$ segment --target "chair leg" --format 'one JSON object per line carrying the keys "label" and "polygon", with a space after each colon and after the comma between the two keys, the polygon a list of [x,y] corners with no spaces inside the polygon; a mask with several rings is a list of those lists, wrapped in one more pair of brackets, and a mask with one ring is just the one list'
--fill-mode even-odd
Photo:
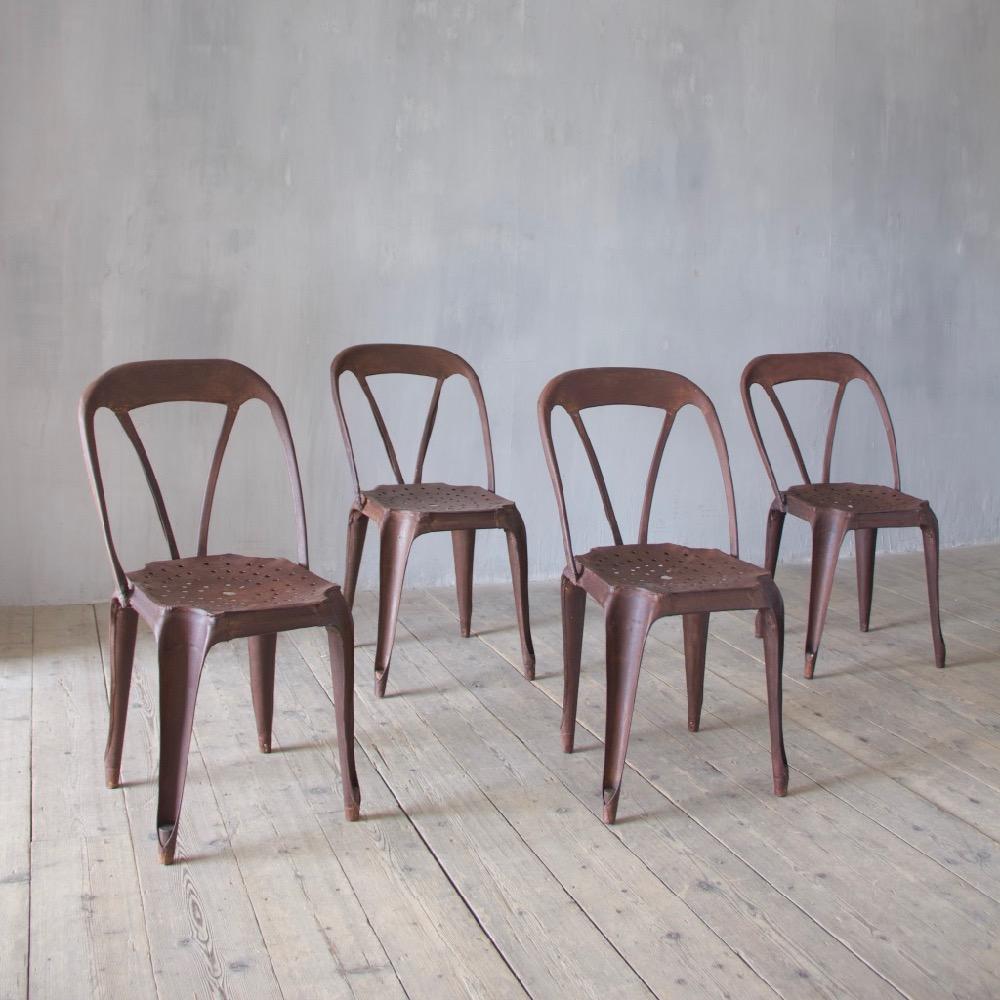
{"label": "chair leg", "polygon": [[473,602],[473,573],[476,533],[474,529],[463,529],[451,531],[453,548],[460,627],[460,634],[467,639],[471,632],[471,621]]}
{"label": "chair leg", "polygon": [[935,660],[937,668],[944,668],[946,660],[946,651],[940,624],[939,591],[939,538],[937,517],[932,511],[928,511],[926,522],[921,526],[923,541],[932,633],[935,655]]}
{"label": "chair leg", "polygon": [[535,676],[535,657],[530,630],[526,531],[520,514],[515,509],[506,528],[509,557],[513,582],[515,606],[519,629],[522,657],[523,674],[526,679],[533,680]]}
{"label": "chair leg", "polygon": [[859,610],[859,626],[861,632],[868,632],[869,628],[873,589],[875,555],[877,535],[877,528],[859,528],[854,530]]}
{"label": "chair leg", "polygon": [[368,518],[359,510],[352,508],[349,515],[345,567],[345,576],[343,592],[348,608],[352,608],[368,525]]}
{"label": "chair leg", "polygon": [[786,796],[789,774],[783,739],[782,720],[782,680],[784,633],[784,617],[783,602],[779,591],[775,586],[770,596],[770,606],[763,609],[765,668],[770,732],[773,791],[776,796]]}
{"label": "chair leg", "polygon": [[257,729],[259,748],[261,752],[267,754],[271,752],[271,743],[274,697],[275,659],[277,635],[273,633],[249,637],[248,641],[250,664],[252,697]]}
{"label": "chair leg", "polygon": [[359,819],[361,798],[355,762],[354,737],[354,653],[353,620],[345,602],[336,622],[327,628],[336,718],[337,735],[344,802],[345,817],[349,822]]}
{"label": "chair leg", "polygon": [[586,592],[563,575],[561,582],[563,644],[564,692],[561,728],[562,750],[567,753],[572,753],[574,747],[576,714],[581,663],[583,632],[586,610]]}
{"label": "chair leg", "polygon": [[120,784],[121,761],[129,698],[138,620],[137,612],[132,607],[124,606],[116,598],[111,601],[110,618],[111,673],[109,727],[104,759],[106,784],[108,788],[117,788]]}
{"label": "chair leg", "polygon": [[707,642],[710,614],[706,613],[688,613],[683,615],[683,627],[688,704],[688,728],[692,733],[699,730],[703,696]]}
{"label": "chair leg", "polygon": [[603,789],[603,821],[609,825],[615,822],[620,797],[621,785],[635,702],[641,662],[647,635],[653,618],[649,603],[627,595],[610,601],[605,608],[607,697]]}
{"label": "chair leg", "polygon": [[832,589],[839,553],[846,531],[847,519],[839,514],[826,515],[821,513],[813,524],[811,578],[804,669],[804,676],[808,679],[813,677],[816,659]]}
{"label": "chair leg", "polygon": [[181,807],[186,777],[196,698],[203,666],[210,643],[207,628],[199,621],[177,615],[168,618],[161,629],[158,642],[160,702],[160,761],[157,818],[156,822],[160,862],[169,866],[174,860]]}
{"label": "chair leg", "polygon": [[[784,523],[786,514],[782,508],[772,505],[769,511],[766,529],[765,550],[765,568],[773,578],[776,571]],[[755,634],[759,639],[763,634],[763,623],[762,612],[758,610],[755,622]]]}
{"label": "chair leg", "polygon": [[382,523],[380,529],[380,578],[378,632],[375,661],[375,696],[381,698],[385,694],[389,668],[395,637],[398,613],[405,570],[411,546],[416,536],[417,522],[414,518],[389,514]]}

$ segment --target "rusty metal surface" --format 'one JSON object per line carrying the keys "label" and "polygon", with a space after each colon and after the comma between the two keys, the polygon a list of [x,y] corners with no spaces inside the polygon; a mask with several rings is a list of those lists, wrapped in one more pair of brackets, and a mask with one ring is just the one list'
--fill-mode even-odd
{"label": "rusty metal surface", "polygon": [[[875,377],[857,358],[836,351],[765,355],[751,360],[741,376],[741,393],[747,417],[774,494],[766,526],[765,566],[772,575],[776,569],[784,519],[788,512],[812,525],[812,568],[803,676],[813,678],[840,549],[847,532],[855,531],[860,631],[868,631],[872,599],[875,549],[878,528],[918,527],[922,530],[933,645],[936,667],[945,667],[946,652],[940,625],[938,578],[939,535],[937,518],[928,502],[901,492],[896,437],[884,395]],[[893,471],[893,486],[830,482],[832,455],[840,409],[848,385],[857,380],[869,389],[880,415],[886,435]],[[788,416],[776,394],[775,387],[792,381],[827,381],[837,386],[828,422],[821,480],[813,484]],[[754,410],[751,388],[757,384],[773,404],[804,482],[780,489]]]}
{"label": "rusty metal surface", "polygon": [[[385,695],[406,565],[412,544],[419,535],[443,530],[452,532],[461,635],[468,637],[471,631],[472,584],[476,530],[497,528],[506,531],[521,644],[524,677],[534,678],[535,657],[530,632],[527,579],[527,541],[523,521],[515,503],[495,493],[494,463],[486,404],[476,371],[462,357],[437,347],[391,344],[369,344],[353,346],[339,353],[331,363],[331,390],[355,487],[355,500],[348,517],[347,560],[344,591],[348,604],[352,604],[369,520],[377,524],[379,532],[379,614],[375,664],[375,691],[378,698]],[[486,487],[422,482],[423,464],[438,415],[438,405],[444,381],[453,376],[465,379],[473,395],[479,416],[486,467]],[[393,443],[368,379],[380,374],[407,374],[436,380],[423,428],[413,475],[406,482]],[[341,378],[348,372],[355,377],[367,401],[397,483],[364,489],[360,485],[353,442],[340,393]]]}
{"label": "rusty metal surface", "polygon": [[[206,655],[213,644],[235,638],[248,638],[252,692],[260,750],[270,752],[273,709],[275,638],[278,632],[310,625],[326,626],[329,637],[345,814],[349,820],[359,817],[360,795],[354,759],[353,687],[353,621],[339,587],[309,572],[305,515],[295,450],[283,405],[268,384],[249,368],[228,360],[165,360],[125,364],[109,370],[86,389],[80,403],[80,428],[86,462],[117,589],[111,605],[111,683],[109,732],[105,753],[106,784],[118,787],[137,626],[140,615],[152,630],[157,643],[160,679],[160,762],[156,827],[161,862],[169,865],[174,859],[198,686]],[[270,410],[283,449],[294,505],[299,561],[207,554],[209,525],[216,486],[228,440],[240,406],[249,399],[261,399]],[[181,558],[160,487],[130,413],[139,407],[176,401],[217,403],[226,409],[203,498],[197,556]],[[97,446],[94,415],[104,407],[114,412],[139,457],[172,558],[132,572],[123,570],[113,540]]]}
{"label": "rusty metal surface", "polygon": [[[688,727],[693,733],[699,729],[703,694],[708,623],[711,611],[757,609],[763,626],[770,735],[773,792],[781,797],[787,793],[788,767],[783,742],[781,712],[781,671],[784,635],[784,613],[781,595],[767,571],[740,560],[734,495],[726,442],[713,403],[699,387],[682,375],[653,369],[597,368],[566,372],[553,378],[542,391],[538,404],[540,432],[558,508],[566,556],[562,582],[564,694],[561,734],[564,751],[573,751],[586,597],[591,596],[602,608],[605,617],[607,694],[602,818],[609,824],[616,819],[641,662],[648,632],[654,620],[669,615],[683,615],[688,701]],[[729,521],[730,552],[647,542],[651,506],[664,449],[678,411],[690,405],[701,411],[712,438],[723,478]],[[663,420],[646,476],[638,544],[624,544],[601,465],[581,415],[586,409],[611,405],[651,407],[663,411]],[[565,411],[577,431],[592,470],[614,543],[579,555],[574,550],[561,473],[552,435],[552,413],[557,408]]]}

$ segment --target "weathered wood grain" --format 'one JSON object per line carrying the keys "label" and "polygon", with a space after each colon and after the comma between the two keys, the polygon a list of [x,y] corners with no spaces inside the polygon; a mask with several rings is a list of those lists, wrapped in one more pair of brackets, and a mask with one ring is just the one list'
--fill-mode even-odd
{"label": "weathered wood grain", "polygon": [[[125,803],[134,844],[154,976],[159,996],[270,998],[283,997],[267,950],[197,742],[197,717],[182,815],[177,862],[165,868],[157,860],[155,826],[158,754],[157,691],[157,658],[152,638],[146,629],[139,628],[122,770]],[[96,613],[104,638],[102,648],[107,649],[106,632],[107,608],[99,606]],[[94,795],[120,795],[99,787],[90,786]]]}
{"label": "weathered wood grain", "polygon": [[[403,610],[409,621],[420,622],[422,642],[454,680],[472,692],[513,741],[544,765],[549,774],[542,794],[533,793],[551,806],[558,800],[549,787],[556,777],[578,808],[560,807],[579,832],[562,835],[572,841],[584,841],[584,830],[598,831],[602,839],[619,841],[619,852],[611,853],[606,843],[600,853],[613,856],[615,865],[630,871],[636,862],[646,868],[699,919],[701,932],[715,935],[776,992],[785,996],[798,996],[807,981],[814,996],[883,996],[886,983],[837,942],[821,932],[763,879],[727,851],[690,816],[637,775],[629,774],[630,790],[635,787],[634,805],[641,819],[607,828],[600,821],[601,760],[591,742],[573,756],[562,754],[559,738],[559,709],[543,692],[527,687],[520,674],[508,669],[482,644],[457,638],[453,617],[434,602],[432,595],[414,595]],[[745,990],[747,985],[743,970],[715,959],[699,961],[695,977],[712,976],[724,989]],[[607,934],[623,946],[643,940],[627,922],[608,921]],[[480,615],[492,631],[492,595],[480,601]],[[544,649],[547,662],[553,651],[546,634],[535,643],[540,660]],[[698,936],[685,944],[699,955]]]}
{"label": "weathered wood grain", "polygon": [[28,972],[29,874],[31,849],[31,742],[33,613],[31,608],[0,608],[0,925],[4,930],[0,935],[0,987],[3,997],[18,1000],[27,996]]}
{"label": "weathered wood grain", "polygon": [[995,933],[1000,914],[1000,547],[943,553],[941,591],[949,668],[933,668],[921,559],[879,556],[871,633],[859,635],[852,563],[840,566],[815,679],[800,677],[808,576],[801,565],[778,568],[786,604],[785,731],[793,778],[788,800],[770,795],[762,651],[746,613],[712,616],[702,732],[687,732],[682,633],[676,620],[655,624],[647,647],[618,825],[599,822],[604,703],[603,632],[598,609],[588,608],[576,754],[560,750],[561,630],[558,588],[551,582],[531,588],[538,681],[524,682],[510,588],[477,587],[471,639],[460,639],[452,590],[406,593],[388,698],[377,702],[370,693],[376,601],[358,594],[357,713],[363,821],[343,822],[325,636],[309,629],[279,640],[273,754],[257,753],[244,646],[214,649],[202,682],[176,866],[158,865],[154,838],[157,756],[157,668],[150,636],[140,629],[121,791],[104,789],[101,757],[107,720],[105,607],[84,607],[0,610],[0,911],[0,997],[14,997],[548,997],[574,996],[989,997],[1000,995]]}
{"label": "weathered wood grain", "polygon": [[363,796],[363,822],[348,824],[343,822],[330,696],[310,670],[293,643],[279,643],[275,735],[302,792],[320,824],[409,997],[525,998],[526,994],[414,826],[368,757],[364,742],[359,746],[358,766]]}
{"label": "weathered wood grain", "polygon": [[155,997],[146,926],[143,917],[133,842],[121,793],[104,788],[102,757],[107,708],[100,650],[91,606],[35,608],[32,695],[32,823],[29,987],[32,998]]}
{"label": "weathered wood grain", "polygon": [[[672,696],[656,680],[661,655],[652,644],[647,649],[629,761],[665,793],[693,813],[734,852],[784,890],[802,909],[850,944],[869,963],[906,990],[922,991],[931,988],[922,968],[929,950],[937,948],[935,927],[954,904],[961,909],[973,937],[978,936],[979,964],[988,971],[972,973],[968,988],[976,995],[990,995],[996,974],[989,960],[994,903],[938,878],[940,870],[923,859],[907,858],[880,827],[859,825],[852,813],[833,804],[814,788],[807,790],[787,818],[781,816],[784,803],[774,803],[767,791],[766,740],[742,747],[725,721],[692,737],[685,732],[682,659],[672,650],[677,687]],[[592,732],[603,733],[603,639],[599,615],[592,612],[588,619],[580,716]],[[534,629],[539,650],[539,684],[561,702],[561,677],[543,666],[542,642],[554,651],[559,648],[557,592],[539,588]],[[906,942],[869,940],[870,928],[886,919],[881,901],[871,897],[870,886],[882,884],[893,877],[893,906],[907,902]],[[925,876],[943,887],[932,906],[923,905]],[[743,712],[740,718],[763,716],[762,703]],[[712,709],[711,684],[706,687],[705,709]],[[496,644],[501,636],[491,630],[486,641]],[[748,617],[742,626],[756,644]],[[789,866],[785,877],[775,863],[782,861]],[[505,656],[514,652],[504,634]],[[763,687],[759,666],[753,678]],[[726,787],[725,778],[733,780],[737,787]],[[715,802],[724,807],[705,812]],[[914,865],[922,876],[913,879]],[[710,649],[710,670],[715,649]]]}
{"label": "weathered wood grain", "polygon": [[[246,649],[244,643],[228,643],[215,649],[199,695],[198,743],[223,820],[281,990],[286,997],[302,996],[403,998],[404,994],[382,946],[372,930],[349,881],[293,775],[278,739],[270,755],[258,753]],[[333,736],[334,722],[332,709],[327,720],[328,736]],[[335,785],[339,776],[331,772],[328,783]]]}
{"label": "weathered wood grain", "polygon": [[[455,633],[454,624],[433,601],[416,592],[408,603],[421,624],[424,639],[405,641],[400,658],[408,677],[438,696],[432,704],[427,698],[414,698],[415,709],[472,779],[625,960],[657,995],[668,994],[682,981],[692,995],[721,996],[732,989],[744,996],[772,996],[774,992],[749,969],[744,961],[602,824],[549,770],[459,679],[472,658],[485,656],[494,668],[505,668],[481,643],[464,641]],[[522,708],[546,699],[522,679]]]}
{"label": "weathered wood grain", "polygon": [[[618,996],[648,997],[651,992],[551,872],[451,754],[447,747],[410,702],[421,695],[387,697],[376,702],[363,681],[357,683],[358,727],[378,769],[453,882],[463,894],[484,929],[532,997],[598,997],[613,988]],[[322,645],[315,633],[301,632],[295,637],[321,682],[329,683]],[[559,928],[559,947],[555,949],[548,929]],[[404,643],[397,643],[393,658],[405,656]],[[360,614],[364,598],[355,605],[356,616],[367,626]],[[373,664],[366,647],[361,663]]]}

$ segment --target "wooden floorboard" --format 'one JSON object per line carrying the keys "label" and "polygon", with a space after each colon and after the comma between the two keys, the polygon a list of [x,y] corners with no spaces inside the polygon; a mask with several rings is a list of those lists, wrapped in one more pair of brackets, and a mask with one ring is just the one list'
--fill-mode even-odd
{"label": "wooden floorboard", "polygon": [[147,927],[142,908],[136,859],[143,846],[133,842],[121,792],[104,789],[102,754],[107,708],[100,648],[91,606],[37,608],[34,614],[31,758],[32,796],[29,949],[29,995],[76,998],[133,996],[139,998],[155,997]]}
{"label": "wooden floorboard", "polygon": [[471,639],[460,639],[452,590],[406,592],[386,699],[372,693],[376,600],[362,593],[356,603],[358,766],[363,798],[361,823],[344,822],[325,634],[307,629],[279,641],[273,754],[258,753],[244,643],[212,650],[200,691],[176,865],[158,865],[154,829],[158,740],[155,650],[148,632],[140,628],[120,790],[103,788],[102,752],[107,721],[106,606],[0,610],[0,997],[450,998],[761,997],[1000,997],[1000,545],[942,552],[942,608],[949,667],[934,668],[921,555],[879,556],[870,633],[858,633],[853,564],[840,566],[814,680],[801,677],[809,570],[783,564],[776,575],[786,601],[785,732],[792,779],[787,799],[771,796],[762,647],[745,612],[712,616],[702,730],[687,732],[682,632],[676,620],[657,622],[647,645],[617,826],[600,823],[604,708],[603,627],[597,606],[588,607],[575,754],[562,754],[558,736],[562,685],[559,592],[552,581],[531,586],[538,679],[524,681],[509,587],[477,587]]}
{"label": "wooden floorboard", "polygon": [[[784,802],[771,798],[764,705],[725,718],[720,714],[696,736],[687,733],[682,659],[675,654],[672,672],[678,686],[673,697],[666,697],[656,675],[664,653],[648,646],[630,749],[630,766],[697,819],[713,836],[831,934],[842,938],[868,966],[910,995],[932,995],[934,980],[924,968],[926,952],[942,949],[933,932],[936,917],[946,920],[949,908],[957,907],[974,937],[962,943],[983,952],[991,947],[991,902],[957,889],[923,858],[906,852],[903,844],[872,824],[865,823],[818,787],[806,788],[794,771],[789,799]],[[593,734],[603,731],[602,644],[597,613],[588,621],[578,717]],[[907,912],[912,932],[902,941],[870,934],[871,927],[887,926],[892,910]],[[993,995],[995,970],[982,977],[977,970],[963,970],[973,995]],[[729,721],[756,719],[762,731],[757,745],[737,739]],[[536,610],[541,635],[551,621],[552,643],[557,641],[558,619],[546,611],[544,592]],[[706,684],[705,709],[721,711],[711,676]],[[554,701],[560,696],[561,678],[548,674],[538,683],[549,688]],[[941,885],[946,898],[928,905],[924,885]],[[618,815],[629,817],[627,789]],[[892,882],[892,895],[870,889]],[[786,802],[794,800],[798,807],[786,812]],[[752,639],[752,623],[744,625]],[[714,644],[709,655],[714,665]]]}
{"label": "wooden floorboard", "polygon": [[31,608],[0,608],[0,928],[0,980],[4,996],[19,998],[26,996],[28,977],[29,886],[31,824],[31,757],[30,753],[31,731],[33,613]]}

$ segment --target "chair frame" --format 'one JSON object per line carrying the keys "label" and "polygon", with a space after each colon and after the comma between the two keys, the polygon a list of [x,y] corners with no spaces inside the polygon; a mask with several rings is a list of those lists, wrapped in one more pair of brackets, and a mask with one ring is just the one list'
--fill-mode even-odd
{"label": "chair frame", "polygon": [[[755,412],[750,389],[759,384],[775,409],[805,486],[813,485],[789,419],[775,391],[775,386],[794,381],[819,381],[837,384],[826,435],[820,484],[830,485],[832,456],[840,410],[847,387],[852,381],[860,381],[870,390],[884,426],[893,470],[893,489],[900,493],[900,475],[895,431],[882,389],[870,370],[854,356],[840,352],[805,352],[762,355],[750,361],[742,373],[740,385],[744,411],[774,493],[766,525],[765,566],[773,576],[776,570],[784,520],[789,513],[810,523],[812,530],[811,580],[803,676],[813,677],[840,550],[847,531],[855,532],[856,562],[860,631],[868,632],[871,612],[877,532],[881,528],[919,527],[922,533],[933,643],[936,667],[944,668],[946,652],[940,625],[939,592],[939,531],[937,517],[926,500],[907,511],[861,512],[814,506],[788,489],[780,489]],[[860,484],[844,483],[853,488]]]}
{"label": "chair frame", "polygon": [[[105,752],[106,786],[118,788],[138,620],[140,615],[152,630],[158,649],[160,690],[160,765],[156,822],[160,861],[169,865],[174,860],[197,692],[205,659],[212,645],[238,638],[248,638],[252,693],[260,750],[268,754],[271,748],[276,632],[311,626],[326,626],[329,642],[339,749],[346,818],[356,820],[360,810],[360,795],[354,757],[353,685],[353,621],[339,587],[331,583],[318,603],[293,607],[257,607],[219,614],[192,605],[165,607],[148,597],[123,568],[113,539],[98,451],[95,418],[101,408],[113,412],[139,458],[173,564],[182,560],[157,478],[130,412],[149,405],[182,401],[220,404],[226,408],[202,503],[197,556],[207,557],[209,528],[217,483],[224,455],[238,411],[245,402],[256,399],[267,404],[281,442],[294,504],[298,565],[308,570],[307,532],[299,468],[284,406],[266,381],[246,366],[225,359],[142,361],[120,365],[105,372],[86,389],[80,401],[79,424],[84,455],[116,587],[110,610],[111,680],[109,732]],[[171,563],[148,564],[165,568]]]}
{"label": "chair frame", "polygon": [[506,532],[521,645],[524,678],[534,679],[535,657],[530,633],[526,533],[518,507],[507,500],[490,511],[434,512],[398,509],[387,510],[372,502],[361,487],[353,443],[339,387],[343,374],[353,374],[369,405],[397,485],[407,485],[385,421],[367,379],[381,374],[402,374],[434,378],[435,384],[422,432],[411,485],[432,488],[423,482],[423,466],[436,421],[441,391],[446,380],[454,375],[465,379],[474,397],[479,418],[486,466],[486,491],[495,495],[494,459],[486,404],[477,373],[467,361],[455,353],[434,346],[398,344],[363,344],[344,349],[332,360],[330,372],[331,391],[351,471],[355,494],[348,520],[344,593],[349,606],[353,604],[369,519],[379,527],[380,553],[379,619],[375,662],[375,693],[378,698],[385,695],[405,572],[411,546],[419,535],[449,530],[452,536],[460,630],[462,637],[471,635],[473,572],[476,530],[500,528]]}
{"label": "chair frame", "polygon": [[[704,391],[682,375],[655,369],[623,368],[591,368],[565,372],[549,381],[538,400],[538,418],[544,451],[557,503],[566,558],[561,584],[563,628],[564,693],[561,735],[563,751],[573,751],[586,599],[588,594],[603,608],[606,634],[607,701],[603,788],[603,820],[615,823],[643,652],[652,622],[664,616],[682,615],[688,697],[688,729],[696,733],[700,724],[709,618],[712,611],[758,609],[763,625],[770,733],[773,792],[781,797],[787,793],[788,768],[783,741],[781,712],[784,617],[782,598],[770,575],[761,570],[750,585],[666,594],[637,585],[612,586],[586,566],[587,556],[577,556],[573,545],[562,477],[552,437],[552,412],[558,407],[566,411],[583,444],[614,541],[614,548],[593,549],[589,554],[636,550],[647,546],[651,506],[666,443],[678,411],[691,404],[702,413],[711,435],[722,472],[728,512],[730,557],[738,561],[739,547],[734,493],[726,442],[715,408]],[[611,405],[629,405],[665,411],[646,479],[637,546],[625,546],[597,454],[581,417],[581,410]],[[652,546],[679,555],[707,552],[680,546]],[[733,563],[745,571],[755,569],[743,563]],[[715,549],[710,555],[726,558]]]}

